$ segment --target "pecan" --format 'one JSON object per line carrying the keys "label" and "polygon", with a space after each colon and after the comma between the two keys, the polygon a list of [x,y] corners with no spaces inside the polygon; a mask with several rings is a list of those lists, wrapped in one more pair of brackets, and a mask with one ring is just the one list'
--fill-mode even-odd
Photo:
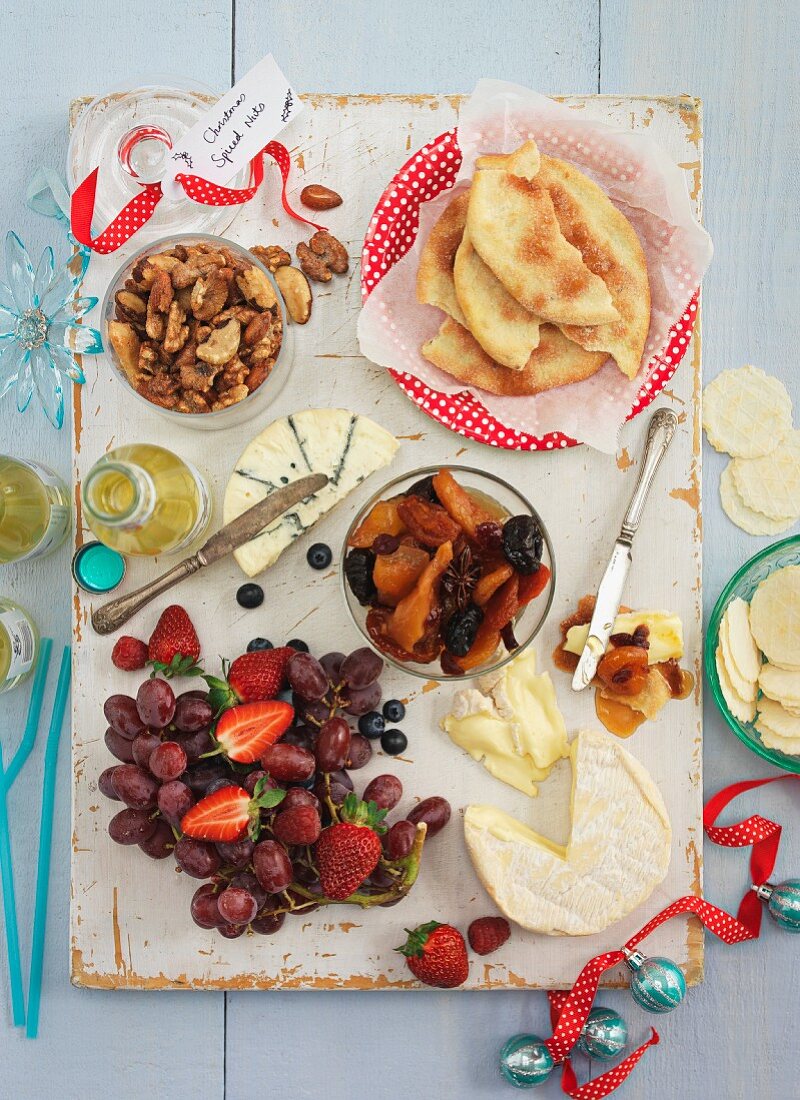
{"label": "pecan", "polygon": [[235,354],[239,346],[241,334],[241,326],[238,320],[232,319],[221,328],[214,330],[205,342],[199,345],[197,351],[198,358],[213,365],[221,366],[229,361]]}
{"label": "pecan", "polygon": [[303,273],[295,267],[287,266],[278,269],[275,274],[275,278],[284,300],[288,312],[292,320],[298,324],[305,324],[310,317],[312,304],[312,295],[308,281]]}
{"label": "pecan", "polygon": [[291,264],[291,258],[289,253],[280,246],[276,245],[265,246],[255,245],[249,250],[270,272],[274,274],[278,268]]}
{"label": "pecan", "polygon": [[131,384],[135,384],[139,374],[139,365],[141,341],[130,324],[112,320],[108,325],[108,332],[109,340],[120,362],[120,366]]}
{"label": "pecan", "polygon": [[344,246],[328,232],[323,230],[314,234],[307,244],[301,243],[296,246],[296,254],[303,272],[309,277],[317,281],[326,282],[330,281],[332,272],[339,274],[345,273],[348,269],[349,256]]}
{"label": "pecan", "polygon": [[264,382],[271,372],[275,363],[275,358],[268,358],[259,362],[249,370],[245,382],[250,393],[257,389]]}
{"label": "pecan", "polygon": [[240,384],[220,395],[218,399],[212,406],[212,412],[229,407],[239,402],[248,396],[250,392],[246,385]]}
{"label": "pecan", "polygon": [[170,306],[163,345],[163,351],[172,354],[179,352],[186,342],[189,334],[189,327],[184,323],[186,319],[186,312],[178,301],[174,300]]}
{"label": "pecan", "polygon": [[166,271],[157,270],[150,291],[148,303],[148,318],[150,312],[167,313],[174,297],[174,292],[169,275]]}
{"label": "pecan", "polygon": [[148,382],[144,382],[136,387],[136,392],[152,403],[166,409],[176,409],[179,400],[177,392],[168,393],[161,393],[154,389]]}
{"label": "pecan", "polygon": [[244,332],[243,339],[244,344],[248,347],[253,347],[263,341],[273,339],[273,330],[275,323],[275,319],[271,312],[267,311],[256,315],[247,325]]}
{"label": "pecan", "polygon": [[228,294],[228,279],[224,273],[225,269],[217,268],[202,276],[194,284],[191,295],[191,308],[195,317],[202,320],[210,320],[218,314],[225,304]]}
{"label": "pecan", "polygon": [[182,367],[195,362],[196,358],[197,343],[193,340],[188,340],[184,346],[176,356],[173,364],[174,368],[179,371]]}
{"label": "pecan", "polygon": [[259,268],[253,265],[245,268],[236,275],[236,281],[241,291],[248,302],[257,306],[264,310],[271,309],[277,302],[275,291],[267,275]]}
{"label": "pecan", "polygon": [[303,188],[300,195],[300,200],[302,204],[311,209],[320,211],[332,209],[342,204],[342,198],[338,193],[323,185],[317,184],[311,184]]}

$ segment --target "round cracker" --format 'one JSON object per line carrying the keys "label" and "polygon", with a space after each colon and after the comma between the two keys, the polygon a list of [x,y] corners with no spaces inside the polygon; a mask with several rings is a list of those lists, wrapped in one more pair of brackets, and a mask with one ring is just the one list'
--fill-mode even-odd
{"label": "round cracker", "polygon": [[[788,566],[774,572],[760,583],[751,601],[749,612],[749,623],[753,638],[769,661],[790,668],[796,668],[800,662],[800,566]],[[734,648],[734,657],[738,660],[738,651]]]}
{"label": "round cracker", "polygon": [[746,702],[754,702],[757,696],[757,681],[749,679],[741,674],[731,653],[729,630],[724,628],[719,631],[718,640],[722,658],[731,683],[738,696]]}
{"label": "round cracker", "polygon": [[761,656],[751,629],[750,616],[750,606],[742,599],[736,596],[726,607],[721,624],[721,631],[727,632],[726,648],[741,677],[748,681],[757,681],[761,666]]}
{"label": "round cracker", "polygon": [[800,707],[800,673],[789,671],[773,664],[763,664],[759,674],[759,685],[764,694],[784,705]]}
{"label": "round cracker", "polygon": [[778,520],[800,515],[800,431],[794,429],[789,432],[774,451],[765,456],[751,459],[734,458],[731,464],[733,480],[739,495],[747,508]]}
{"label": "round cracker", "polygon": [[789,755],[800,755],[800,738],[785,738],[778,735],[759,719],[755,722],[755,727],[760,735],[762,743],[768,748],[777,750]]}
{"label": "round cracker", "polygon": [[717,671],[720,685],[723,696],[730,712],[738,721],[748,723],[753,721],[756,713],[755,701],[746,701],[740,697],[732,683],[722,655],[721,647],[718,646],[715,655]]}
{"label": "round cracker", "polygon": [[759,536],[772,536],[782,533],[798,521],[796,516],[774,519],[752,510],[745,505],[735,486],[733,478],[732,463],[728,463],[720,478],[720,496],[723,509],[734,524],[749,534]]}
{"label": "round cracker", "polygon": [[723,371],[705,388],[703,399],[703,424],[709,441],[716,450],[726,452],[734,457],[751,458],[769,455],[792,428],[792,402],[787,390],[780,380],[751,365],[747,365],[740,368]]}
{"label": "round cracker", "polygon": [[800,738],[800,718],[788,712],[777,702],[766,697],[761,697],[758,706],[759,717],[768,728],[781,737]]}

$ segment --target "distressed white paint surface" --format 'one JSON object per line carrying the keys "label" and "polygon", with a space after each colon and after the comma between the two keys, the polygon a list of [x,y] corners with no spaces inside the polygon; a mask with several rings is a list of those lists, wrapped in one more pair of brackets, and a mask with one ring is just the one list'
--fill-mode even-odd
{"label": "distressed white paint surface", "polygon": [[[506,788],[451,744],[437,727],[453,696],[453,688],[420,683],[394,670],[383,677],[385,695],[409,697],[407,759],[392,761],[378,754],[355,780],[359,786],[386,769],[402,777],[407,807],[415,796],[442,793],[453,805],[454,822],[424,850],[422,873],[399,918],[391,911],[362,912],[337,906],[287,922],[275,938],[248,936],[231,942],[189,925],[187,907],[197,882],[106,840],[105,826],[119,807],[96,794],[96,776],[112,762],[102,740],[105,726],[98,705],[113,691],[132,691],[140,678],[115,671],[108,660],[114,639],[98,638],[86,623],[95,600],[78,593],[73,687],[74,826],[72,934],[73,980],[88,985],[319,988],[409,988],[409,974],[395,949],[399,929],[435,917],[464,925],[493,907],[474,874],[463,841],[460,815],[470,802],[495,802],[561,843],[568,838],[570,767],[565,761],[533,801]],[[624,473],[613,459],[582,448],[551,454],[519,454],[483,447],[434,425],[398,391],[386,372],[359,358],[354,326],[360,300],[357,262],[348,276],[318,289],[309,325],[296,329],[294,363],[288,383],[269,413],[241,427],[211,434],[173,426],[122,389],[105,360],[81,399],[76,426],[76,481],[106,449],[125,440],[165,441],[211,476],[217,517],[223,487],[246,440],[275,416],[311,405],[347,407],[374,417],[402,440],[396,471],[434,463],[459,462],[490,470],[526,490],[550,527],[558,578],[555,606],[535,646],[543,668],[559,636],[558,623],[599,581],[637,473],[636,461],[647,413],[625,430]],[[673,828],[673,857],[667,878],[642,907],[608,931],[588,939],[539,936],[519,930],[490,961],[474,960],[465,989],[568,985],[588,954],[616,947],[670,900],[700,886],[700,692],[640,729],[626,744],[649,769],[665,797]],[[355,256],[377,196],[407,155],[458,119],[455,99],[312,96],[307,110],[283,137],[296,150],[293,198],[307,179],[341,187],[347,201],[326,219]],[[633,606],[664,607],[678,612],[685,625],[685,664],[696,669],[700,656],[700,553],[696,501],[694,377],[692,347],[666,398],[683,415],[636,543],[627,602]],[[219,651],[233,657],[255,633],[276,641],[302,635],[317,653],[360,644],[343,610],[336,568],[322,576],[308,569],[300,542],[262,577],[268,600],[258,612],[243,612],[233,598],[242,575],[229,561],[185,583],[177,598],[188,607],[211,665]],[[627,127],[646,126],[680,164],[699,157],[696,117],[688,102],[589,98],[568,101],[585,116]],[[277,242],[292,247],[305,234],[282,213],[275,187],[263,201],[244,208],[227,234],[243,245]],[[677,959],[697,981],[702,969],[702,946],[690,947],[686,921],[677,920],[652,937],[651,949]],[[380,484],[378,475],[314,530],[338,552],[353,513]],[[564,673],[553,673],[569,730],[596,724],[592,692],[575,696]],[[93,259],[86,291],[100,293],[121,260],[118,256]],[[169,593],[125,628],[146,636],[160,609],[177,597]],[[155,574],[153,562],[134,561],[129,566],[128,588]]]}

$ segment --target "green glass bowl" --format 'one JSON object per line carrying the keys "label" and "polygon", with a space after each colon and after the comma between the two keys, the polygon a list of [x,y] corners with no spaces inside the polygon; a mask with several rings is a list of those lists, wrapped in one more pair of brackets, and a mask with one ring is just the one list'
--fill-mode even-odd
{"label": "green glass bowl", "polygon": [[712,612],[706,635],[705,654],[705,672],[717,705],[724,719],[734,733],[749,749],[776,766],[789,772],[800,773],[800,756],[791,756],[765,746],[754,724],[740,722],[730,712],[724,698],[719,681],[715,660],[720,622],[727,606],[734,598],[739,597],[749,603],[760,583],[777,570],[790,565],[800,565],[800,535],[794,535],[765,548],[744,564],[725,586]]}

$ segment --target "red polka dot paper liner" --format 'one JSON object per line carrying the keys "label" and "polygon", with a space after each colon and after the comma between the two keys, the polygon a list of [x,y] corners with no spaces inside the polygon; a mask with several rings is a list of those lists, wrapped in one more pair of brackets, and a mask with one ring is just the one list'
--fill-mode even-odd
{"label": "red polka dot paper liner", "polygon": [[[93,236],[92,229],[98,173],[96,168],[74,191],[71,200],[71,231],[79,242],[99,254],[109,254],[121,247],[149,220],[162,198],[162,188],[160,183],[145,184],[100,234]],[[229,188],[214,184],[196,175],[182,173],[176,174],[176,181],[191,200],[199,204],[219,207],[244,204],[254,198],[264,178],[263,156],[268,154],[277,163],[282,179],[281,199],[284,209],[294,219],[319,229],[325,228],[293,210],[288,202],[286,191],[290,168],[290,159],[287,149],[279,142],[271,141],[251,160],[251,184],[244,188]]]}
{"label": "red polka dot paper liner", "polygon": [[[609,399],[620,402],[619,424],[644,410],[671,379],[686,352],[697,316],[699,281],[710,257],[710,243],[704,231],[693,221],[681,171],[644,135],[619,133],[523,89],[495,82],[482,82],[507,97],[509,88],[525,100],[516,112],[498,111],[495,99],[483,97],[483,116],[464,129],[478,92],[462,109],[460,128],[442,133],[411,156],[385,189],[370,220],[362,252],[362,298],[365,303],[390,271],[415,246],[424,205],[442,196],[435,215],[444,206],[444,194],[460,184],[461,165],[472,165],[477,154],[503,148],[507,133],[512,133],[516,145],[533,136],[542,152],[570,160],[598,182],[632,222],[645,248],[653,294],[652,321],[645,350],[646,364],[638,391],[620,375],[616,383],[606,378],[602,392],[594,381],[575,384],[576,392],[565,399],[578,408],[590,391],[601,413]],[[380,327],[385,335],[380,358],[404,393],[429,416],[459,434],[485,444],[511,450],[553,450],[577,445],[576,435],[563,431],[536,432],[528,399],[498,398],[433,382],[447,376],[420,361],[413,340],[403,341],[400,301],[395,315],[380,297],[381,316],[369,323],[373,347]],[[675,215],[677,226],[653,211],[675,207],[673,191],[681,184],[685,209]],[[403,285],[402,310],[418,308],[407,280]],[[643,210],[630,203],[632,192],[644,193],[653,209]],[[535,398],[540,408],[549,407],[556,390]],[[470,145],[465,151],[458,140],[465,132]]]}

